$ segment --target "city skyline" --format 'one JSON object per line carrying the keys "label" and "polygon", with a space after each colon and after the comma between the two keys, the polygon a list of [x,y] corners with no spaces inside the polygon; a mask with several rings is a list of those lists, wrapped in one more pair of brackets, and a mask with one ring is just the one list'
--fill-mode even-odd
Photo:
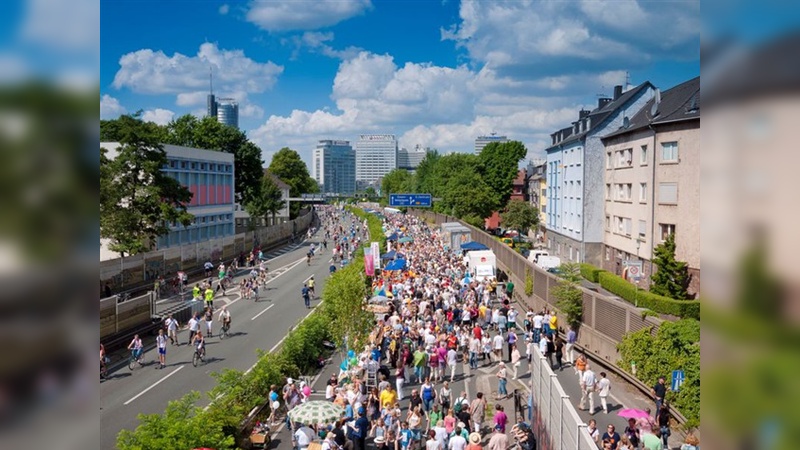
{"label": "city skyline", "polygon": [[[122,113],[142,110],[144,119],[162,123],[185,113],[204,115],[210,66],[214,72],[214,92],[221,97],[233,97],[239,102],[239,126],[261,149],[265,165],[280,147],[295,148],[310,167],[315,143],[323,139],[356,141],[359,134],[388,133],[398,135],[399,147],[414,148],[417,144],[445,152],[473,152],[475,138],[495,131],[525,143],[531,157],[542,156],[552,129],[568,125],[577,110],[595,105],[598,94],[612,96],[613,85],[636,85],[648,80],[662,90],[699,74],[699,1],[666,4],[585,2],[578,4],[537,4],[477,2],[424,2],[410,6],[393,2],[355,0],[315,3],[313,7],[301,2],[201,3],[188,10],[180,5],[161,4],[145,9],[132,2],[109,2],[102,7],[101,118],[113,118]],[[632,23],[647,22],[654,28],[669,28],[669,33],[640,34]],[[153,31],[132,35],[117,24],[135,22]],[[415,23],[414,33],[397,25]],[[403,39],[385,30],[395,30]]]}

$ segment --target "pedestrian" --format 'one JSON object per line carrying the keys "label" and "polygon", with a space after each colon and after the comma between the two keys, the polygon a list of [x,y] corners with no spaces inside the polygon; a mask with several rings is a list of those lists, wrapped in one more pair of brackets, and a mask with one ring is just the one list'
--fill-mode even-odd
{"label": "pedestrian", "polygon": [[607,431],[602,435],[602,439],[605,443],[607,440],[610,444],[610,450],[616,450],[621,438],[619,434],[617,433],[613,424],[607,426]]}
{"label": "pedestrian", "polygon": [[197,313],[194,313],[188,323],[188,327],[190,332],[190,337],[194,337],[198,333],[200,325],[199,326],[199,321]]}
{"label": "pedestrian", "polygon": [[554,338],[554,344],[555,366],[558,366],[559,371],[563,370],[563,355],[564,341],[560,336],[556,335]]}
{"label": "pedestrian", "polygon": [[576,343],[577,339],[577,334],[574,326],[570,326],[567,336],[565,350],[565,354],[567,361],[570,365],[574,365],[574,347]]}
{"label": "pedestrian", "polygon": [[596,377],[589,364],[587,364],[580,385],[582,394],[579,406],[579,409],[586,410],[586,404],[588,400],[590,414],[594,414],[595,407],[594,402],[594,396],[596,381]]}
{"label": "pedestrian", "polygon": [[664,448],[668,448],[668,439],[671,434],[670,425],[670,416],[668,404],[667,402],[663,402],[657,416],[657,423],[659,427],[661,440]]}
{"label": "pedestrian", "polygon": [[661,409],[661,405],[663,404],[666,394],[667,390],[665,383],[665,379],[663,376],[658,378],[658,380],[651,390],[651,394],[653,395],[655,402],[655,414],[657,415]]}
{"label": "pedestrian", "polygon": [[159,365],[156,369],[161,369],[165,368],[166,349],[167,345],[167,338],[164,333],[164,329],[158,329],[158,335],[156,341],[158,350],[159,360]]}
{"label": "pedestrian", "polygon": [[403,388],[405,381],[405,368],[402,362],[399,362],[395,371],[395,380],[397,396],[398,400],[403,400]]}
{"label": "pedestrian", "polygon": [[694,433],[690,432],[686,437],[683,443],[679,450],[699,450],[699,440]]}
{"label": "pedestrian", "polygon": [[478,392],[476,395],[476,399],[471,402],[469,410],[472,421],[473,428],[473,432],[477,433],[481,433],[481,426],[485,419],[486,407],[487,403],[482,392]]}
{"label": "pedestrian", "polygon": [[488,450],[508,450],[508,438],[500,425],[496,425],[494,428],[494,432],[492,435],[486,448]]}
{"label": "pedestrian", "polygon": [[587,425],[587,431],[595,443],[599,443],[599,437],[600,439],[599,431],[597,428],[596,420],[594,419],[590,419]]}
{"label": "pedestrian", "polygon": [[514,330],[509,330],[506,339],[507,344],[508,348],[508,358],[507,362],[511,363],[511,355],[512,347],[516,345],[518,337],[517,336]]}
{"label": "pedestrian", "polygon": [[167,319],[165,321],[165,328],[166,326],[168,336],[170,340],[171,345],[180,345],[178,340],[177,333],[179,324],[176,319],[174,319],[172,314],[169,314]]}
{"label": "pedestrian", "polygon": [[516,380],[518,377],[518,375],[521,357],[520,353],[516,345],[512,345],[511,352],[511,362],[513,369],[513,380]]}
{"label": "pedestrian", "polygon": [[212,308],[208,307],[205,310],[204,315],[204,319],[206,324],[207,332],[207,337],[211,337],[213,335],[212,330],[213,315]]}
{"label": "pedestrian", "polygon": [[504,407],[499,403],[494,406],[496,411],[494,417],[494,422],[495,428],[500,427],[499,429],[501,433],[505,434],[507,422],[508,422],[508,417],[504,411]]}
{"label": "pedestrian", "polygon": [[483,447],[481,445],[481,440],[482,440],[481,436],[478,432],[474,432],[469,435],[468,444],[465,450],[483,450]]}
{"label": "pedestrian", "polygon": [[451,389],[448,381],[444,381],[442,387],[439,392],[438,397],[438,403],[441,405],[442,411],[446,411],[451,408],[452,402],[452,389]]}
{"label": "pedestrian", "polygon": [[640,434],[639,430],[637,426],[636,419],[630,418],[626,427],[623,432],[623,435],[627,438],[630,443],[632,449],[636,449],[639,448],[640,438]]}
{"label": "pedestrian", "polygon": [[310,291],[305,282],[301,290],[301,294],[306,308],[310,308]]}
{"label": "pedestrian", "polygon": [[600,379],[597,383],[597,389],[601,404],[604,413],[608,414],[608,405],[607,401],[610,391],[611,387],[611,383],[607,376],[605,372],[599,372]]}
{"label": "pedestrian", "polygon": [[507,371],[505,365],[505,363],[501,361],[499,364],[499,369],[496,373],[496,377],[498,378],[498,396],[500,399],[508,397],[507,386],[506,388],[507,380]]}

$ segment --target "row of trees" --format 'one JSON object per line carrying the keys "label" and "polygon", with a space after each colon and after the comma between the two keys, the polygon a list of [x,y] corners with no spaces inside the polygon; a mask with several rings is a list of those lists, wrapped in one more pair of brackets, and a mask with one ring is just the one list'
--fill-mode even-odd
{"label": "row of trees", "polygon": [[528,153],[522,142],[513,141],[504,143],[492,143],[486,146],[480,154],[454,153],[442,155],[435,151],[429,152],[417,168],[416,175],[402,169],[397,169],[384,176],[381,187],[385,197],[391,193],[410,192],[430,193],[433,197],[440,198],[433,206],[435,211],[455,216],[478,227],[483,227],[483,219],[491,215],[493,211],[507,209],[512,191],[512,184],[518,173],[518,164]]}
{"label": "row of trees", "polygon": [[[163,144],[168,144],[226,152],[234,155],[234,179],[235,201],[242,205],[253,217],[266,218],[277,213],[285,204],[280,190],[272,178],[264,172],[260,148],[248,139],[245,133],[238,129],[220,123],[213,117],[198,118],[188,114],[180,117],[163,126],[141,120],[141,112],[111,120],[101,120],[100,142],[118,142],[117,155],[112,159],[101,147],[100,166],[100,195],[101,237],[110,240],[110,249],[124,256],[147,251],[155,240],[169,232],[170,224],[191,225],[193,218],[187,211],[186,206],[191,200],[192,194],[174,179],[160,171],[168,163]],[[267,170],[290,186],[289,196],[317,192],[318,188],[297,151],[283,147],[273,157]],[[295,218],[301,205],[292,203],[290,215]]]}

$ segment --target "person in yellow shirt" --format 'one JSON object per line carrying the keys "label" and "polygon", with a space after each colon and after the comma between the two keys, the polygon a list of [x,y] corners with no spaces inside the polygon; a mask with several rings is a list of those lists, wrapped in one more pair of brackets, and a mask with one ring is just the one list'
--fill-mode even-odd
{"label": "person in yellow shirt", "polygon": [[387,388],[382,391],[380,395],[380,403],[382,409],[387,408],[391,408],[397,405],[397,393],[394,389],[390,384]]}
{"label": "person in yellow shirt", "polygon": [[213,308],[213,303],[214,293],[213,289],[209,286],[204,292],[206,306],[210,307],[208,308]]}
{"label": "person in yellow shirt", "polygon": [[486,319],[487,307],[484,303],[479,306],[479,318],[481,323],[486,323]]}
{"label": "person in yellow shirt", "polygon": [[195,300],[199,300],[202,298],[201,295],[201,290],[199,284],[196,284],[192,291],[193,299]]}
{"label": "person in yellow shirt", "polygon": [[551,336],[556,335],[558,330],[557,325],[557,317],[555,313],[550,313],[552,314],[550,318],[550,330]]}

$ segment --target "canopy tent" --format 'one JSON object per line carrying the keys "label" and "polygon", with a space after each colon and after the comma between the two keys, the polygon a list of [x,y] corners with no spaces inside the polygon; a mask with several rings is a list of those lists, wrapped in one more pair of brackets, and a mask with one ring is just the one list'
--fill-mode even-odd
{"label": "canopy tent", "polygon": [[392,233],[391,235],[387,237],[387,240],[392,241],[397,241],[399,236],[398,235],[397,233]]}
{"label": "canopy tent", "polygon": [[387,265],[384,269],[384,270],[389,271],[393,271],[402,270],[406,268],[406,260],[404,259],[397,259],[387,264]]}
{"label": "canopy tent", "polygon": [[464,251],[479,250],[488,250],[489,248],[485,245],[475,241],[471,241],[461,245],[460,249]]}
{"label": "canopy tent", "polygon": [[393,250],[389,252],[382,255],[381,254],[381,259],[384,260],[392,260],[396,258],[400,258],[403,259],[406,257],[401,253],[397,252]]}
{"label": "canopy tent", "polygon": [[402,244],[405,243],[410,243],[414,242],[413,238],[412,238],[409,236],[403,236],[397,241]]}

